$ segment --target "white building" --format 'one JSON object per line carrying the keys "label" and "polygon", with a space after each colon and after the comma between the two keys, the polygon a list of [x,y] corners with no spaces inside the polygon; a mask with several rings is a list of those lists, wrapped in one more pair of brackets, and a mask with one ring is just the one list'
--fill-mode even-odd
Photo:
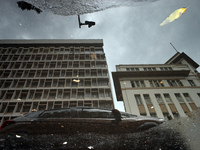
{"label": "white building", "polygon": [[141,115],[154,116],[162,118],[174,118],[180,116],[185,117],[190,112],[200,106],[200,81],[199,74],[196,69],[200,66],[184,53],[180,53],[178,52],[172,57],[164,64],[155,64],[133,65],[117,65],[116,68],[117,72],[112,72],[117,99],[119,101],[123,101],[125,108],[126,112]]}

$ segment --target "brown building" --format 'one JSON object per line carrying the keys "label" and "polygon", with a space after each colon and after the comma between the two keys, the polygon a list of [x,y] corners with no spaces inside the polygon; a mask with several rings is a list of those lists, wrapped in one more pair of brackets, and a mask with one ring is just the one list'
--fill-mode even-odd
{"label": "brown building", "polygon": [[69,107],[76,107],[83,106],[105,108],[113,109],[113,101],[111,91],[107,64],[105,54],[103,48],[103,40],[0,40],[0,116],[0,124],[5,120],[13,118],[25,113],[42,110]]}

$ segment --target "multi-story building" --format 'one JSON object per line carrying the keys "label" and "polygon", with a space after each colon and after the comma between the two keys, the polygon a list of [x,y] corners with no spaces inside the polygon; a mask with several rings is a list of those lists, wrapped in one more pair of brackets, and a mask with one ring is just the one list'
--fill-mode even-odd
{"label": "multi-story building", "polygon": [[103,40],[1,40],[0,43],[0,123],[7,119],[11,119],[22,114],[33,111],[69,107],[80,107],[85,106],[103,108],[114,108],[113,103],[110,85],[108,70],[105,54],[103,50]]}
{"label": "multi-story building", "polygon": [[196,69],[200,66],[184,53],[180,53],[178,52],[172,57],[164,64],[155,64],[133,65],[117,65],[116,68],[117,72],[112,72],[117,99],[119,101],[123,101],[125,108],[126,112],[141,115],[154,116],[162,118],[174,118],[178,116],[187,116],[187,112],[188,113],[200,106],[200,81],[199,74]]}

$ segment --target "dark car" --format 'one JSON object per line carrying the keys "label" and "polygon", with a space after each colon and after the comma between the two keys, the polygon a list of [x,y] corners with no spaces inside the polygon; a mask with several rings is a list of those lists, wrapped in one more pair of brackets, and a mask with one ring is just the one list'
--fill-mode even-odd
{"label": "dark car", "polygon": [[119,111],[115,109],[111,110],[95,108],[65,108],[61,109],[57,109],[34,112],[18,117],[12,120],[8,120],[3,123],[0,129],[0,134],[5,133],[16,133],[39,134],[56,134],[56,133],[60,134],[89,133],[93,133],[91,132],[98,133],[108,134],[123,133],[131,133],[151,128],[160,124],[164,122],[164,119],[156,118],[155,117],[139,116]]}

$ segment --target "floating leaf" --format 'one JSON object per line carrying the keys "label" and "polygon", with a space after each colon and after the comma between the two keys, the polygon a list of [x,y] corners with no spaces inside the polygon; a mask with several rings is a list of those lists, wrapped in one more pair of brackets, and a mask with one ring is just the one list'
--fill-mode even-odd
{"label": "floating leaf", "polygon": [[186,13],[184,12],[188,9],[184,7],[184,8],[177,9],[177,10],[170,14],[170,16],[165,19],[160,25],[161,26],[162,26],[171,22],[177,19],[184,13]]}
{"label": "floating leaf", "polygon": [[95,53],[93,54],[90,55],[90,56],[92,60],[97,60],[97,57]]}
{"label": "floating leaf", "polygon": [[63,142],[63,145],[66,145],[67,143],[68,142]]}
{"label": "floating leaf", "polygon": [[73,78],[73,82],[77,82],[77,83],[81,81],[77,79],[78,80],[74,79]]}
{"label": "floating leaf", "polygon": [[21,101],[21,98],[16,99],[19,101]]}
{"label": "floating leaf", "polygon": [[21,138],[21,136],[20,135],[16,135],[16,138]]}

